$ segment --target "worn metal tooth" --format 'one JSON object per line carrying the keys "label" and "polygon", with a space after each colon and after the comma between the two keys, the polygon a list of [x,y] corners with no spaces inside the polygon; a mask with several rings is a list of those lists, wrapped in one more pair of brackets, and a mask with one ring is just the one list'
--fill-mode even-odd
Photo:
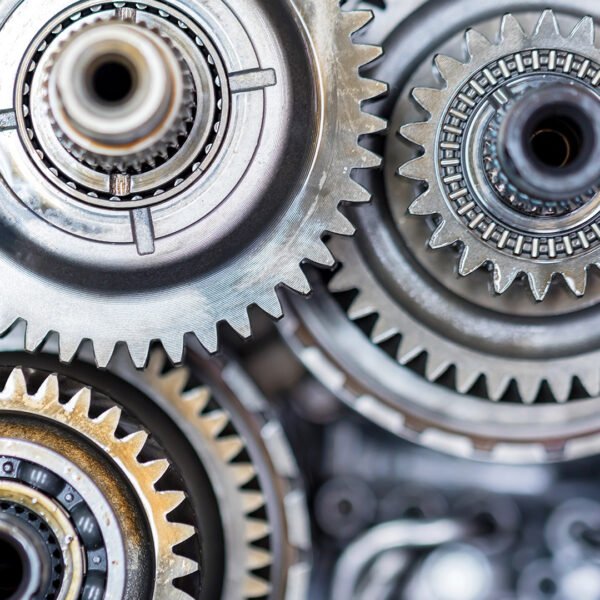
{"label": "worn metal tooth", "polygon": [[511,382],[512,377],[504,372],[497,370],[499,371],[490,371],[486,373],[486,382],[487,392],[490,399],[495,402],[500,401],[503,396],[506,392]]}
{"label": "worn metal tooth", "polygon": [[542,301],[546,296],[550,288],[552,281],[552,272],[546,274],[529,272],[527,275],[528,277],[530,287],[536,301]]}
{"label": "worn metal tooth", "polygon": [[585,371],[577,373],[577,376],[584,388],[591,397],[595,397],[600,395],[600,367],[595,364],[593,366]]}
{"label": "worn metal tooth", "polygon": [[88,388],[83,388],[72,397],[64,406],[65,411],[74,415],[87,418],[89,416],[89,412],[91,401],[91,390]]}
{"label": "worn metal tooth", "polygon": [[486,261],[485,257],[478,256],[469,246],[464,246],[459,264],[459,274],[463,276],[468,276],[484,264]]}
{"label": "worn metal tooth", "polygon": [[[160,503],[161,511],[164,515],[167,515],[181,505],[185,500],[185,494],[181,491],[170,490],[157,492],[156,495]],[[188,525],[177,523],[169,523],[176,527],[185,537],[174,542],[175,545],[184,541],[194,534],[194,529]],[[191,529],[191,536],[189,534]]]}
{"label": "worn metal tooth", "polygon": [[370,315],[376,312],[375,307],[371,303],[369,298],[365,294],[361,293],[356,297],[347,311],[348,315],[351,320],[358,320]]}
{"label": "worn metal tooth", "polygon": [[437,202],[437,198],[431,187],[415,199],[409,207],[409,214],[425,216],[434,214],[438,210],[439,205]]}
{"label": "worn metal tooth", "polygon": [[420,340],[418,334],[414,333],[407,333],[403,332],[402,338],[397,351],[397,361],[404,365],[409,363],[420,355],[425,349],[422,344],[422,340]]}
{"label": "worn metal tooth", "polygon": [[431,169],[431,162],[428,155],[423,155],[404,164],[398,169],[398,174],[403,177],[414,180],[421,181],[426,181],[429,177]]}
{"label": "worn metal tooth", "polygon": [[496,263],[493,270],[493,282],[495,293],[502,294],[512,285],[520,271],[516,268],[504,267]]}
{"label": "worn metal tooth", "polygon": [[247,574],[244,579],[243,588],[245,597],[250,599],[255,598],[261,598],[269,595],[271,591],[271,585],[266,581],[258,576]]}
{"label": "worn metal tooth", "polygon": [[204,411],[210,400],[211,396],[210,390],[206,387],[198,387],[184,392],[183,391],[181,398],[185,407],[186,407],[190,416],[196,416],[200,414]]}
{"label": "worn metal tooth", "polygon": [[534,373],[533,375],[523,375],[518,379],[517,384],[522,401],[526,404],[533,404],[538,396],[540,390],[541,382],[538,376]]}
{"label": "worn metal tooth", "polygon": [[432,249],[438,249],[455,243],[459,237],[447,221],[442,221],[435,230],[431,236],[429,244]]}
{"label": "worn metal tooth", "polygon": [[409,141],[419,146],[424,147],[434,138],[436,131],[435,124],[431,121],[420,121],[413,123],[407,124],[401,127],[400,134]]}
{"label": "worn metal tooth", "polygon": [[155,484],[162,478],[169,468],[169,464],[167,460],[163,459],[159,459],[144,463],[142,465],[145,473],[149,476],[151,482]]}
{"label": "worn metal tooth", "polygon": [[346,32],[346,35],[350,36],[362,30],[373,18],[373,13],[369,10],[354,10],[342,13],[342,24]]}
{"label": "worn metal tooth", "polygon": [[501,39],[505,42],[518,44],[527,38],[526,33],[515,16],[511,14],[507,14],[503,16],[501,26]]}
{"label": "worn metal tooth", "polygon": [[546,380],[557,402],[562,403],[567,402],[571,394],[573,379],[562,371],[547,374]]}
{"label": "worn metal tooth", "polygon": [[442,108],[444,101],[444,96],[441,90],[433,88],[421,87],[413,88],[412,95],[413,97],[420,106],[426,111],[431,114],[437,114]]}
{"label": "worn metal tooth", "polygon": [[40,324],[27,323],[25,341],[25,347],[27,351],[34,352],[42,345],[49,334],[48,328]]}
{"label": "worn metal tooth", "polygon": [[570,35],[569,38],[576,41],[585,43],[590,46],[594,46],[595,42],[595,25],[594,20],[591,16],[586,16],[575,26]]}
{"label": "worn metal tooth", "polygon": [[106,342],[99,340],[94,340],[94,352],[96,363],[99,368],[103,368],[107,367],[112,357],[115,350],[115,344],[110,342]]}
{"label": "worn metal tooth", "polygon": [[301,294],[307,295],[311,292],[311,287],[306,276],[302,270],[303,269],[298,268],[293,272],[293,276],[288,276],[282,283],[286,285],[295,291]]}
{"label": "worn metal tooth", "polygon": [[429,351],[425,369],[426,377],[429,381],[434,382],[438,380],[448,369],[451,365],[451,361],[437,355],[434,351]]}
{"label": "worn metal tooth", "polygon": [[562,272],[561,274],[566,283],[573,293],[577,296],[584,296],[587,285],[587,271],[584,269],[580,269],[579,271],[569,272]]}
{"label": "worn metal tooth", "polygon": [[315,263],[315,264],[324,266],[331,267],[336,263],[335,259],[329,248],[322,242],[317,243],[307,252],[307,259]]}
{"label": "worn metal tooth", "polygon": [[377,320],[371,333],[371,338],[374,343],[379,344],[389,339],[395,335],[399,333],[398,328],[389,323],[383,316],[379,316]]}
{"label": "worn metal tooth", "polygon": [[59,356],[62,361],[68,363],[72,362],[83,342],[81,338],[61,333],[59,337]]}
{"label": "worn metal tooth", "polygon": [[378,46],[374,46],[363,44],[356,44],[354,45],[356,56],[355,60],[358,61],[358,66],[365,66],[369,64],[374,61],[381,56],[383,52],[382,48]]}
{"label": "worn metal tooth", "polygon": [[492,45],[490,41],[481,33],[474,29],[468,29],[465,35],[467,47],[471,57],[475,57],[487,51]]}
{"label": "worn metal tooth", "polygon": [[269,524],[265,521],[256,519],[248,519],[246,523],[246,541],[251,543],[259,540],[269,535],[270,533],[270,528]]}
{"label": "worn metal tooth", "polygon": [[140,430],[132,433],[121,439],[120,442],[125,445],[126,445],[131,456],[137,457],[145,445],[148,438],[148,434],[144,431]]}
{"label": "worn metal tooth", "polygon": [[256,491],[247,491],[243,490],[241,494],[243,509],[246,514],[250,514],[256,511],[265,505],[265,498],[262,492]]}
{"label": "worn metal tooth", "polygon": [[33,401],[39,403],[39,402],[50,403],[57,403],[59,400],[59,392],[60,394],[58,378],[56,375],[49,375],[44,381],[32,398]]}
{"label": "worn metal tooth", "polygon": [[230,471],[235,481],[237,486],[241,488],[252,480],[256,475],[256,471],[254,467],[251,463],[243,463],[239,464],[234,464],[230,465]]}
{"label": "worn metal tooth", "polygon": [[202,422],[201,420],[202,427],[207,435],[212,438],[216,438],[223,432],[229,421],[228,415],[224,411],[216,410],[202,416]]}
{"label": "worn metal tooth", "polygon": [[241,452],[244,447],[243,441],[238,436],[230,436],[228,437],[217,439],[217,445],[221,458],[225,462],[230,462]]}
{"label": "worn metal tooth", "polygon": [[462,73],[465,68],[465,64],[449,56],[441,54],[438,54],[434,60],[435,65],[440,74],[446,82],[450,82],[456,77],[456,73]]}
{"label": "worn metal tooth", "polygon": [[557,19],[553,11],[547,8],[542,14],[534,30],[534,37],[544,37],[544,39],[552,39],[560,36],[560,31]]}
{"label": "worn metal tooth", "polygon": [[473,387],[481,374],[476,370],[464,368],[460,365],[456,365],[456,388],[460,393],[467,394]]}
{"label": "worn metal tooth", "polygon": [[114,436],[120,422],[122,413],[121,408],[114,406],[104,412],[94,420],[97,424],[101,425],[104,431],[106,436]]}

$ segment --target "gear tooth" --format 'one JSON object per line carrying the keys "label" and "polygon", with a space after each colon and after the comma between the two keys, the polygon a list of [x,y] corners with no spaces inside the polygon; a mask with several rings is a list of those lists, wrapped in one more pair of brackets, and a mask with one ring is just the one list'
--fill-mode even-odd
{"label": "gear tooth", "polygon": [[26,328],[25,345],[25,349],[30,352],[35,352],[43,343],[50,333],[46,327],[28,322]]}
{"label": "gear tooth", "polygon": [[244,578],[243,591],[244,598],[252,599],[253,598],[260,598],[268,596],[271,591],[271,587],[269,583],[263,579],[247,573]]}
{"label": "gear tooth", "polygon": [[442,108],[444,100],[442,91],[434,88],[421,87],[413,88],[412,96],[422,109],[426,111],[430,114],[436,114],[440,112]]}
{"label": "gear tooth", "polygon": [[355,229],[351,222],[343,214],[336,210],[336,213],[331,221],[328,231],[340,235],[349,236],[354,235]]}
{"label": "gear tooth", "polygon": [[[347,182],[347,190],[343,202],[355,204],[364,204],[370,202],[372,197],[370,192],[363,186],[357,182],[349,179]],[[366,167],[358,167],[361,168],[368,168]]]}
{"label": "gear tooth", "polygon": [[208,436],[212,438],[216,438],[223,432],[229,421],[228,414],[220,410],[216,410],[202,416],[202,426]]}
{"label": "gear tooth", "polygon": [[387,121],[375,115],[369,113],[363,112],[361,116],[361,120],[358,129],[361,133],[361,135],[371,135],[385,131],[387,127]]}
{"label": "gear tooth", "polygon": [[265,505],[265,498],[261,492],[253,491],[242,491],[241,493],[243,508],[245,514],[250,514],[254,512]]}
{"label": "gear tooth", "polygon": [[570,396],[573,382],[572,378],[567,376],[560,370],[553,373],[548,373],[546,380],[553,394],[556,401],[560,403],[564,403],[567,402]]}
{"label": "gear tooth", "polygon": [[539,302],[544,300],[549,290],[552,280],[552,273],[546,274],[537,274],[533,272],[529,272],[527,274],[530,287],[534,296],[535,300]]}
{"label": "gear tooth", "polygon": [[87,418],[89,416],[89,412],[91,401],[91,389],[86,387],[80,390],[64,405],[64,409],[67,413]]}
{"label": "gear tooth", "polygon": [[59,401],[60,392],[58,378],[54,373],[46,378],[34,396],[34,400],[37,402],[55,403]]}
{"label": "gear tooth", "polygon": [[252,480],[256,475],[256,471],[254,467],[251,463],[243,463],[239,464],[235,464],[230,466],[230,471],[235,481],[237,487],[241,488]]}
{"label": "gear tooth", "polygon": [[346,31],[349,36],[359,32],[361,30],[373,19],[373,13],[369,10],[354,10],[342,13],[342,23]]}
{"label": "gear tooth", "polygon": [[[389,90],[389,85],[385,82],[369,78],[361,78],[362,88],[361,96],[363,101],[373,100],[384,96]],[[369,132],[374,133],[385,130],[388,122],[384,119],[368,113],[362,113],[368,117],[370,122],[371,120],[372,125],[360,128],[365,133]]]}
{"label": "gear tooth", "polygon": [[227,463],[231,462],[242,450],[244,446],[243,440],[236,436],[230,436],[225,438],[221,438],[217,440],[217,447],[222,460]]}
{"label": "gear tooth", "polygon": [[165,374],[159,376],[160,379],[159,386],[164,395],[171,400],[175,399],[181,395],[187,384],[190,379],[190,370],[186,367],[178,367],[172,369]]}
{"label": "gear tooth", "polygon": [[544,37],[545,41],[553,38],[560,37],[560,31],[557,19],[554,13],[551,9],[546,9],[542,14],[534,30],[534,37]]}
{"label": "gear tooth", "polygon": [[313,262],[318,265],[322,266],[333,267],[336,261],[329,249],[323,242],[319,241],[318,243],[314,245],[311,249],[306,252],[307,259]]}
{"label": "gear tooth", "polygon": [[[173,580],[190,575],[197,572],[199,568],[198,562],[184,556],[176,555],[177,560],[172,572],[173,576]],[[195,533],[192,527],[190,526],[178,523],[174,525],[178,528],[185,528],[185,534],[182,529],[181,532],[177,532],[176,536],[180,538],[183,534],[187,536],[183,541],[190,538]],[[177,596],[183,599],[181,600],[192,600],[192,597],[182,591],[183,596]],[[169,599],[173,598],[170,589],[169,591]],[[188,535],[190,529],[192,533]],[[177,592],[181,591],[173,588]],[[174,546],[178,544],[173,544]]]}
{"label": "gear tooth", "polygon": [[486,372],[486,384],[488,396],[492,401],[496,402],[501,400],[511,382],[511,377],[505,373],[495,371]]}
{"label": "gear tooth", "polygon": [[185,404],[189,409],[192,416],[198,416],[204,411],[210,400],[211,396],[210,391],[205,387],[198,387],[182,393],[182,398]]}
{"label": "gear tooth", "polygon": [[371,333],[371,339],[375,344],[379,344],[389,339],[394,335],[398,334],[398,329],[388,323],[381,315],[377,320]]}
{"label": "gear tooth", "polygon": [[155,376],[159,376],[162,372],[166,365],[166,358],[164,353],[157,349],[155,349],[150,352],[147,368],[146,366],[146,372]]}
{"label": "gear tooth", "polygon": [[218,351],[219,345],[219,341],[216,324],[212,324],[206,323],[206,324],[201,331],[195,332],[196,337],[200,342],[202,346],[206,349],[209,354],[214,354]]}
{"label": "gear tooth", "polygon": [[344,267],[337,271],[328,284],[328,288],[331,293],[343,293],[356,288],[351,269]]}
{"label": "gear tooth", "polygon": [[409,141],[419,146],[424,147],[432,145],[435,134],[435,126],[433,121],[419,121],[417,122],[407,124],[401,127],[400,134]]}
{"label": "gear tooth", "polygon": [[425,371],[427,379],[432,382],[437,381],[448,369],[451,365],[450,361],[445,359],[441,356],[438,356],[434,353],[429,353],[427,358]]}
{"label": "gear tooth", "polygon": [[466,42],[469,53],[472,58],[477,57],[486,52],[492,45],[486,36],[474,29],[468,29],[465,35]]}
{"label": "gear tooth", "polygon": [[61,332],[59,336],[59,354],[61,361],[68,363],[72,362],[76,355],[83,341],[79,338],[67,335],[65,333]]}
{"label": "gear tooth", "polygon": [[425,154],[406,163],[398,169],[398,175],[412,180],[423,181],[427,181],[431,170],[429,156]]}
{"label": "gear tooth", "polygon": [[180,364],[183,362],[183,358],[185,346],[184,336],[180,335],[173,335],[165,338],[161,339],[161,344],[165,352],[174,364]]}
{"label": "gear tooth", "polygon": [[570,39],[582,42],[593,47],[595,44],[595,25],[594,20],[591,16],[586,16],[575,26],[570,35]]}
{"label": "gear tooth", "polygon": [[501,26],[501,38],[503,42],[517,45],[521,42],[526,39],[526,33],[519,22],[514,15],[510,14],[503,15]]}
{"label": "gear tooth", "polygon": [[257,300],[256,305],[263,311],[275,319],[280,319],[283,315],[283,309],[280,301],[274,289],[267,292],[263,296]]}
{"label": "gear tooth", "polygon": [[[149,348],[149,344],[146,342],[138,343],[134,343],[130,342],[126,345],[132,360],[136,368],[140,369],[144,369],[146,365],[148,360]],[[109,359],[110,362],[110,356]]]}
{"label": "gear tooth", "polygon": [[144,463],[142,466],[144,471],[149,477],[152,484],[156,484],[163,476],[169,468],[169,462],[165,459],[159,459]]}
{"label": "gear tooth", "polygon": [[15,368],[10,374],[3,390],[2,395],[7,397],[20,399],[27,395],[27,387],[25,377],[23,371],[19,368]]}
{"label": "gear tooth", "polygon": [[250,338],[252,334],[252,330],[250,321],[247,309],[241,309],[241,312],[239,312],[235,315],[228,318],[227,321],[232,328],[236,331],[238,335],[245,339]]}
{"label": "gear tooth", "polygon": [[113,437],[119,425],[121,418],[122,412],[120,408],[116,406],[113,406],[95,419],[95,422],[101,425],[106,433]]}
{"label": "gear tooth", "polygon": [[600,395],[600,368],[595,364],[592,368],[584,372],[578,374],[578,377],[582,385],[590,396],[595,397]]}
{"label": "gear tooth", "polygon": [[[361,146],[357,146],[354,154],[356,162],[352,168],[355,169],[371,169],[378,168],[382,162],[382,158],[377,154]],[[351,180],[348,180],[356,184],[352,188],[363,187]],[[357,202],[361,200],[354,200],[351,196],[350,199],[345,201]]]}
{"label": "gear tooth", "polygon": [[106,368],[108,365],[113,355],[115,348],[114,344],[109,342],[94,341],[94,352],[96,363],[99,368]]}
{"label": "gear tooth", "polygon": [[561,273],[563,278],[572,292],[577,296],[583,296],[585,292],[587,285],[587,271],[583,269],[573,273],[567,273],[563,272]]}
{"label": "gear tooth", "polygon": [[472,389],[476,382],[479,376],[479,372],[477,370],[473,371],[469,369],[461,368],[457,364],[456,369],[456,388],[459,393],[466,394]]}
{"label": "gear tooth", "polygon": [[248,547],[248,564],[250,570],[259,570],[271,564],[273,557],[271,553],[267,551],[260,548],[254,547]]}
{"label": "gear tooth", "polygon": [[293,290],[299,293],[304,295],[308,295],[311,291],[311,287],[309,282],[305,274],[300,267],[299,269],[294,270],[291,275],[289,275],[283,283]]}
{"label": "gear tooth", "polygon": [[248,519],[246,523],[246,541],[250,543],[254,542],[266,537],[270,534],[270,528],[267,522],[262,520],[254,519]]}
{"label": "gear tooth", "polygon": [[[170,491],[161,491],[156,493],[160,502],[161,510],[164,515],[168,515],[185,501],[185,494],[181,491],[168,490]],[[186,538],[180,539],[177,534],[177,540],[171,540],[172,545],[176,545],[192,536],[187,535],[187,533],[191,528],[193,536],[193,529],[188,525],[177,523],[171,523],[171,525],[175,526],[177,530],[186,531]]]}
{"label": "gear tooth", "polygon": [[451,82],[454,73],[462,73],[465,68],[465,64],[449,56],[441,54],[437,54],[434,59],[435,66],[442,77],[446,82]]}
{"label": "gear tooth", "polygon": [[368,65],[380,57],[383,53],[382,48],[378,46],[363,44],[354,44],[354,47],[356,55],[356,59],[359,67],[363,67]]}
{"label": "gear tooth", "polygon": [[541,383],[539,377],[535,374],[531,375],[525,375],[519,378],[517,383],[520,395],[522,399],[523,403],[530,405],[534,403],[540,389]]}
{"label": "gear tooth", "polygon": [[431,188],[428,188],[425,192],[416,198],[409,207],[409,213],[413,215],[424,216],[435,214],[438,209],[438,206],[436,198]]}
{"label": "gear tooth", "polygon": [[358,320],[375,313],[376,311],[375,307],[371,304],[370,300],[364,293],[360,293],[353,301],[347,311],[349,318],[354,321]]}
{"label": "gear tooth", "polygon": [[140,430],[132,433],[121,439],[121,443],[127,446],[129,452],[135,459],[144,447],[148,438],[148,434],[144,431]]}
{"label": "gear tooth", "polygon": [[453,244],[460,238],[455,233],[447,221],[443,220],[433,232],[429,241],[429,245],[432,249],[436,249],[448,246]]}
{"label": "gear tooth", "polygon": [[510,268],[502,267],[496,263],[493,270],[493,283],[495,292],[502,295],[512,284],[519,273],[516,268]]}
{"label": "gear tooth", "polygon": [[416,358],[422,353],[424,349],[416,333],[404,333],[402,337],[400,344],[397,351],[397,359],[402,365],[406,365]]}
{"label": "gear tooth", "polygon": [[467,245],[465,245],[462,251],[458,269],[460,276],[467,276],[482,266],[486,261],[485,257],[477,256],[475,252]]}

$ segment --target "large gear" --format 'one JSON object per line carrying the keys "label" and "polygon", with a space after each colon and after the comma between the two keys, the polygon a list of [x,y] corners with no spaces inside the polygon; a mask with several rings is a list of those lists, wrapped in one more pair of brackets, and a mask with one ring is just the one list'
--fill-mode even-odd
{"label": "large gear", "polygon": [[[600,389],[597,339],[598,287],[591,272],[585,297],[578,298],[556,280],[543,303],[537,302],[520,281],[503,294],[489,294],[488,271],[481,269],[466,278],[455,273],[456,253],[454,246],[432,251],[427,245],[433,221],[406,213],[420,187],[414,182],[398,176],[397,167],[415,157],[415,147],[396,134],[402,125],[423,119],[423,111],[411,98],[413,88],[435,88],[437,77],[431,68],[433,57],[439,53],[464,59],[464,31],[474,26],[492,40],[499,30],[503,14],[514,9],[523,30],[533,31],[543,11],[523,8],[518,2],[485,2],[461,8],[451,2],[426,2],[406,19],[402,2],[385,2],[365,37],[368,42],[384,45],[388,57],[374,66],[369,76],[388,82],[393,93],[373,106],[373,112],[390,121],[390,131],[385,139],[374,136],[368,145],[384,156],[384,173],[367,173],[360,179],[375,195],[371,205],[347,209],[358,233],[352,240],[332,239],[329,247],[342,264],[324,286],[315,275],[315,298],[312,302],[293,301],[299,319],[282,323],[282,331],[306,366],[335,394],[365,416],[397,434],[449,452],[493,460],[559,460],[596,452],[599,428],[595,419]],[[583,0],[565,6],[557,1],[554,14],[562,30],[572,31],[587,13],[597,17],[597,5]],[[582,34],[589,19],[577,30]]]}
{"label": "large gear", "polygon": [[[353,171],[378,165],[376,157],[358,143],[361,136],[382,128],[381,120],[362,111],[361,103],[385,91],[383,85],[360,76],[359,69],[380,55],[380,49],[354,43],[352,36],[371,19],[368,12],[341,12],[337,0],[296,0],[267,7],[257,0],[233,5],[222,0],[192,0],[176,6],[157,0],[142,2],[71,2],[60,0],[42,3],[14,0],[3,5],[0,41],[9,51],[3,55],[0,140],[2,193],[7,205],[2,215],[2,238],[14,240],[0,258],[0,274],[12,283],[0,302],[0,328],[5,329],[20,318],[27,322],[27,349],[36,349],[51,330],[60,333],[60,356],[68,361],[85,338],[93,341],[98,365],[106,365],[117,343],[126,343],[138,367],[145,363],[150,342],[158,339],[176,362],[181,360],[184,335],[192,331],[210,352],[218,347],[217,323],[227,322],[243,337],[251,333],[247,308],[256,305],[276,318],[282,314],[277,291],[282,285],[307,294],[309,287],[301,266],[305,261],[328,266],[334,261],[320,237],[327,231],[348,235],[354,230],[337,209],[341,202],[365,202],[370,195],[350,177]],[[196,105],[190,133],[157,162],[130,173],[97,171],[66,150],[49,118],[44,94],[52,63],[59,64],[71,32],[82,29],[74,39],[79,43],[95,28],[90,23],[118,17],[162,32],[187,65],[194,80]],[[36,32],[29,40],[22,31]]]}
{"label": "large gear", "polygon": [[[466,64],[442,55],[436,56],[436,66],[444,82],[443,89],[417,88],[412,94],[429,116],[430,120],[403,126],[402,135],[424,149],[423,155],[400,167],[400,175],[427,182],[427,190],[409,207],[412,215],[440,215],[429,243],[433,249],[461,242],[460,275],[467,276],[487,262],[493,264],[494,291],[503,294],[519,275],[525,272],[536,300],[545,299],[555,274],[560,274],[574,294],[581,296],[585,293],[588,266],[596,265],[600,230],[596,217],[600,174],[588,165],[595,153],[595,127],[600,115],[600,95],[596,92],[600,77],[600,53],[594,44],[594,23],[592,17],[583,18],[566,38],[561,34],[554,12],[544,11],[532,34],[526,34],[514,15],[504,16],[497,45],[473,29],[465,34],[469,58]],[[544,154],[554,151],[565,154],[552,164],[553,157]],[[592,147],[583,147],[588,136]]]}
{"label": "large gear", "polygon": [[[11,503],[25,507],[45,523],[60,541],[62,580],[51,588],[38,587],[34,592],[41,598],[103,598],[142,597],[148,593],[154,598],[182,599],[192,597],[176,587],[175,580],[188,576],[198,569],[194,560],[176,554],[174,548],[194,535],[194,529],[188,525],[172,521],[168,515],[185,500],[182,491],[159,491],[155,486],[170,466],[166,459],[141,462],[138,458],[146,443],[148,435],[139,429],[119,438],[116,433],[122,426],[120,409],[114,406],[92,418],[93,393],[84,387],[66,401],[56,376],[48,376],[34,393],[28,390],[28,379],[39,380],[39,374],[15,369],[11,373],[0,396],[0,438],[2,471],[0,475],[0,502]],[[39,555],[42,563],[45,559],[43,550]]]}

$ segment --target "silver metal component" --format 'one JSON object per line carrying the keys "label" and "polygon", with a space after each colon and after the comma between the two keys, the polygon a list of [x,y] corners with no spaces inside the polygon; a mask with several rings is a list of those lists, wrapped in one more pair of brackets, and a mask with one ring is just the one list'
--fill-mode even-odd
{"label": "silver metal component", "polygon": [[[429,243],[433,249],[459,243],[463,246],[458,272],[465,277],[486,263],[493,265],[493,282],[496,293],[504,293],[520,273],[526,275],[534,297],[540,302],[547,296],[554,274],[560,274],[573,293],[580,296],[585,292],[588,267],[597,263],[598,240],[590,229],[598,218],[598,188],[600,173],[595,165],[591,165],[593,178],[582,191],[567,192],[551,199],[543,179],[552,180],[556,171],[565,182],[572,176],[582,182],[586,178],[565,168],[566,162],[577,161],[577,142],[563,132],[559,122],[571,123],[571,119],[559,115],[563,101],[558,93],[550,94],[549,101],[561,104],[554,107],[552,126],[547,125],[543,106],[529,118],[540,121],[527,141],[534,159],[521,177],[515,178],[503,168],[502,150],[504,130],[521,101],[534,108],[528,94],[533,89],[538,96],[549,86],[561,86],[576,99],[590,98],[595,117],[600,98],[592,81],[600,66],[600,54],[594,44],[594,26],[591,17],[583,18],[566,38],[561,33],[554,13],[549,10],[543,13],[532,34],[527,34],[513,15],[503,17],[499,43],[493,43],[473,29],[465,35],[469,59],[465,64],[442,54],[436,58],[436,66],[445,84],[444,89],[416,88],[413,93],[415,100],[431,115],[429,121],[405,125],[401,130],[404,137],[423,148],[425,154],[399,168],[402,176],[428,182],[428,189],[412,203],[409,210],[414,215],[440,215]],[[521,184],[537,175],[538,152],[544,154],[547,150],[534,145],[537,136],[556,136],[566,153],[557,164],[539,168],[541,189]],[[593,135],[594,123],[599,120],[593,117],[583,136]],[[520,136],[526,124],[515,122]],[[581,153],[586,161],[591,154],[582,149]],[[576,108],[572,114],[583,115],[582,109]]]}
{"label": "silver metal component", "polygon": [[[105,544],[107,573],[102,589],[107,597],[121,598],[147,588],[156,599],[190,598],[176,587],[173,582],[198,570],[195,562],[174,552],[174,548],[195,534],[192,527],[171,521],[168,515],[185,500],[182,492],[156,490],[155,485],[170,466],[164,459],[141,463],[138,458],[148,437],[144,431],[134,431],[124,437],[116,437],[116,431],[120,424],[121,410],[114,406],[93,419],[89,414],[92,396],[88,388],[81,389],[66,404],[60,390],[57,376],[49,376],[35,393],[29,393],[23,371],[15,369],[0,396],[0,452],[4,461],[1,477],[7,478],[18,473],[10,467],[11,460],[26,461],[47,473],[51,480],[59,481],[60,499],[36,492],[19,483],[11,488],[11,479],[3,479],[0,488],[1,499],[24,504],[46,519],[56,519],[56,537],[63,541],[63,562],[68,566],[58,598],[78,598],[88,583],[85,575],[92,566],[83,564],[80,550],[86,549],[84,536],[92,536],[94,549],[100,543]],[[148,573],[145,567],[144,528],[131,502],[132,497],[143,512],[149,528],[154,566],[154,573]],[[81,530],[75,535],[67,530],[72,521],[64,513],[71,502],[74,511],[86,505],[89,514],[73,521]],[[96,452],[105,455],[112,466],[103,465],[94,457]],[[66,429],[71,435],[80,438],[78,442],[57,432]],[[123,481],[131,488],[132,496],[124,491]]]}
{"label": "silver metal component", "polygon": [[[160,34],[126,18],[119,20],[114,18],[86,24],[75,33],[66,32],[67,39],[55,51],[55,58],[48,67],[48,93],[50,117],[53,121],[56,134],[70,153],[94,167],[110,171],[127,171],[129,167],[140,167],[159,156],[166,155],[168,148],[178,144],[178,137],[186,133],[186,120],[190,120],[195,103],[192,78],[183,60],[178,58],[176,52]],[[128,193],[114,193],[120,197]]]}
{"label": "silver metal component", "polygon": [[[375,155],[358,144],[360,136],[381,129],[382,121],[360,110],[363,102],[383,92],[386,86],[359,76],[359,68],[379,56],[380,49],[354,43],[352,36],[371,19],[367,12],[341,12],[337,0],[294,0],[273,11],[259,0],[232,5],[222,0],[192,0],[174,5],[155,0],[142,3],[53,0],[42,3],[12,0],[2,10],[0,41],[5,49],[0,87],[0,107],[16,112],[17,129],[0,126],[0,196],[6,200],[0,223],[3,239],[21,239],[27,252],[0,251],[0,275],[12,284],[0,301],[0,330],[21,319],[28,323],[27,348],[37,348],[51,330],[60,333],[60,357],[69,361],[84,338],[93,340],[98,365],[107,365],[117,343],[126,343],[137,366],[145,365],[150,341],[160,340],[172,359],[181,361],[184,334],[192,331],[210,352],[218,348],[217,324],[225,320],[243,337],[251,334],[247,308],[254,304],[276,318],[282,315],[277,289],[283,285],[305,294],[310,290],[301,266],[305,261],[331,266],[333,259],[320,239],[326,231],[349,235],[353,229],[337,209],[341,202],[365,202],[370,195],[350,177],[353,170],[378,165]],[[186,134],[166,157],[120,176],[90,167],[67,150],[49,121],[45,91],[53,63],[71,73],[69,44],[85,45],[120,18],[119,29],[143,28],[169,42],[170,51],[186,64],[194,84],[195,112]],[[58,71],[50,90],[68,89]],[[146,107],[154,115],[163,114],[153,102]],[[83,108],[76,97],[69,110]],[[38,32],[29,40],[22,32]],[[152,51],[140,59],[148,63]]]}

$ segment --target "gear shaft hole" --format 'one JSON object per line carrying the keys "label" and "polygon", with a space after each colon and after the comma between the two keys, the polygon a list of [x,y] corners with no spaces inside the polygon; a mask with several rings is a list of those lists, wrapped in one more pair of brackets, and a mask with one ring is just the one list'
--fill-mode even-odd
{"label": "gear shaft hole", "polygon": [[560,169],[567,168],[579,159],[583,145],[582,140],[584,134],[577,123],[567,116],[558,114],[543,118],[533,127],[533,132],[530,137],[530,147],[535,159],[545,167],[553,169]]}
{"label": "gear shaft hole", "polygon": [[106,104],[120,104],[126,102],[132,95],[134,91],[136,78],[134,72],[133,66],[121,57],[113,56],[107,56],[97,61],[90,67],[89,74],[89,85],[94,98],[100,102]]}
{"label": "gear shaft hole", "polygon": [[22,590],[27,571],[23,556],[17,544],[7,536],[0,536],[0,600],[17,600]]}

